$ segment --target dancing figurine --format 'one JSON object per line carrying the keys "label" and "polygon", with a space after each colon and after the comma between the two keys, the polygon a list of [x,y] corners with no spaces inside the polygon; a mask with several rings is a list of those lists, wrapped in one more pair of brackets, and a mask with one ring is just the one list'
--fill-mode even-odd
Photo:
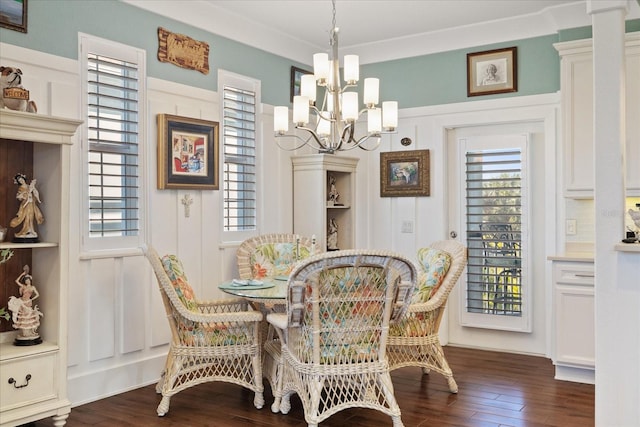
{"label": "dancing figurine", "polygon": [[14,242],[21,243],[34,243],[38,242],[38,234],[36,228],[36,224],[42,224],[44,221],[44,217],[38,205],[41,203],[39,193],[36,187],[36,179],[32,179],[29,185],[27,184],[25,174],[17,173],[14,178],[14,183],[19,185],[16,197],[20,202],[20,206],[16,215],[10,222],[11,227],[16,228],[22,223],[22,228],[14,234]]}
{"label": "dancing figurine", "polygon": [[19,333],[14,342],[16,346],[25,346],[39,344],[43,341],[37,332],[37,330],[40,325],[40,318],[44,315],[39,310],[38,306],[33,304],[33,301],[39,297],[39,293],[32,283],[33,279],[29,272],[29,266],[25,265],[22,272],[15,281],[19,288],[20,297],[10,296],[8,303],[8,307],[12,314],[13,329],[19,329]]}
{"label": "dancing figurine", "polygon": [[331,218],[329,222],[328,228],[327,245],[327,251],[335,251],[339,250],[338,245],[337,247],[338,241],[338,226],[335,218]]}

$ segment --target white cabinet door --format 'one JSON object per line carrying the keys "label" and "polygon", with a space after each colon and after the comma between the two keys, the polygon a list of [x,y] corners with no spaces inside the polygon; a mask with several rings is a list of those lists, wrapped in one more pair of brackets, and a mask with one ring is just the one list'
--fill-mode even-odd
{"label": "white cabinet door", "polygon": [[[593,113],[593,64],[592,43],[590,39],[555,44],[561,58],[562,125],[564,166],[563,176],[564,186],[564,196],[572,198],[593,198],[594,180]],[[640,196],[640,169],[639,165],[640,153],[640,33],[627,35],[626,47],[626,187],[628,196]]]}
{"label": "white cabinet door", "polygon": [[553,308],[554,326],[554,342],[553,361],[556,366],[556,378],[560,379],[590,382],[595,365],[594,276],[594,267],[592,262],[561,262],[555,261],[553,265],[554,304]]}

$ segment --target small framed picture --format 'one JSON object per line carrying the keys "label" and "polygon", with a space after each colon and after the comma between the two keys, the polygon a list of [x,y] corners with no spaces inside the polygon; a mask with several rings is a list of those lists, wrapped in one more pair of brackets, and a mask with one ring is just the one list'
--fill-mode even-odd
{"label": "small framed picture", "polygon": [[28,0],[22,0],[18,1],[12,0],[0,0],[0,27],[6,28],[25,33],[27,33],[27,12]]}
{"label": "small framed picture", "polygon": [[302,75],[309,74],[313,74],[312,72],[293,66],[291,68],[291,82],[290,97],[290,101],[293,102],[293,97],[299,95],[301,90],[301,79]]}
{"label": "small framed picture", "polygon": [[430,161],[429,150],[413,150],[411,151],[389,152],[384,152],[380,154],[380,197],[407,197],[430,196]]}
{"label": "small framed picture", "polygon": [[219,189],[219,170],[218,162],[219,144],[218,140],[219,126],[218,122],[209,121],[166,114],[157,115],[158,133],[158,176],[157,185],[159,189],[206,189],[215,190]]}
{"label": "small framed picture", "polygon": [[467,54],[467,96],[473,96],[495,94],[513,92],[517,92],[517,47],[506,48]]}

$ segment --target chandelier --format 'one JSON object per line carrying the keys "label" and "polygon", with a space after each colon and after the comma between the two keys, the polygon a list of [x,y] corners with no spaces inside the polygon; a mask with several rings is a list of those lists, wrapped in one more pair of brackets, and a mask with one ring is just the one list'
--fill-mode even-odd
{"label": "chandelier", "polygon": [[[359,78],[359,59],[357,55],[345,55],[343,68],[344,86],[340,84],[340,66],[338,58],[338,37],[339,29],[336,25],[336,15],[335,0],[332,0],[333,12],[332,29],[330,33],[331,59],[327,53],[318,53],[313,56],[313,74],[306,74],[301,77],[300,95],[293,97],[293,122],[295,129],[303,131],[303,137],[298,133],[289,133],[289,109],[285,106],[274,106],[274,128],[276,140],[280,148],[293,151],[307,145],[323,153],[333,154],[338,151],[347,151],[357,147],[369,151],[374,150],[379,146],[381,134],[395,132],[398,119],[398,106],[396,101],[382,102],[382,108],[378,108],[379,100],[379,78],[364,78],[363,108],[359,109],[359,96],[357,90]],[[363,121],[366,114],[367,132],[360,136],[356,136],[356,124]],[[280,141],[289,137],[296,141],[292,148],[283,146]],[[317,88],[324,89],[321,106],[316,105]],[[364,143],[373,139],[373,145]]]}

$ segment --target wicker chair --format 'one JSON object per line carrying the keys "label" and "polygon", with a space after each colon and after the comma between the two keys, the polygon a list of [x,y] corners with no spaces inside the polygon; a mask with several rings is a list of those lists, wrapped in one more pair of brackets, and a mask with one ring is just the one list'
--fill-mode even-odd
{"label": "wicker chair", "polygon": [[391,327],[390,334],[387,345],[387,353],[391,370],[408,366],[420,366],[425,374],[433,370],[442,374],[447,379],[449,388],[452,393],[457,393],[458,387],[444,354],[438,335],[439,328],[450,292],[456,284],[466,265],[467,259],[467,249],[462,243],[452,240],[434,242],[431,246],[418,251],[419,265],[418,288],[414,296],[406,317]]}
{"label": "wicker chair", "polygon": [[288,276],[297,261],[308,257],[314,253],[315,249],[311,238],[299,236],[299,242],[296,241],[298,235],[283,233],[273,233],[256,236],[243,241],[236,252],[240,279],[260,279],[265,277]]}
{"label": "wicker chair", "polygon": [[[266,277],[288,276],[298,261],[307,258],[315,252],[315,244],[310,238],[293,234],[281,233],[275,233],[256,236],[243,241],[237,251],[237,262],[239,273],[241,279],[260,279]],[[281,372],[279,368],[281,355],[280,342],[273,330],[267,323],[263,321],[263,374],[271,386],[272,390],[275,390]],[[261,307],[264,313],[275,311],[284,312],[284,304],[271,307]]]}
{"label": "wicker chair", "polygon": [[170,398],[177,393],[192,386],[213,381],[222,381],[237,384],[255,392],[254,404],[259,410],[264,404],[261,364],[260,330],[263,314],[250,308],[244,299],[200,302],[196,299],[183,271],[180,261],[173,255],[168,255],[161,258],[153,248],[147,248],[145,252],[156,276],[172,334],[172,338],[163,374],[155,389],[163,395],[157,410],[158,416],[164,416],[169,410]]}
{"label": "wicker chair", "polygon": [[359,250],[344,250],[321,254],[307,259],[298,264],[289,277],[286,313],[272,313],[267,316],[268,322],[274,326],[282,343],[282,362],[283,374],[275,390],[272,410],[287,414],[290,409],[290,395],[295,392],[301,400],[308,425],[313,426],[341,410],[356,407],[374,409],[391,416],[395,427],[402,426],[399,407],[395,399],[385,349],[390,321],[395,321],[405,314],[418,278],[414,264],[400,255],[377,251]]}

